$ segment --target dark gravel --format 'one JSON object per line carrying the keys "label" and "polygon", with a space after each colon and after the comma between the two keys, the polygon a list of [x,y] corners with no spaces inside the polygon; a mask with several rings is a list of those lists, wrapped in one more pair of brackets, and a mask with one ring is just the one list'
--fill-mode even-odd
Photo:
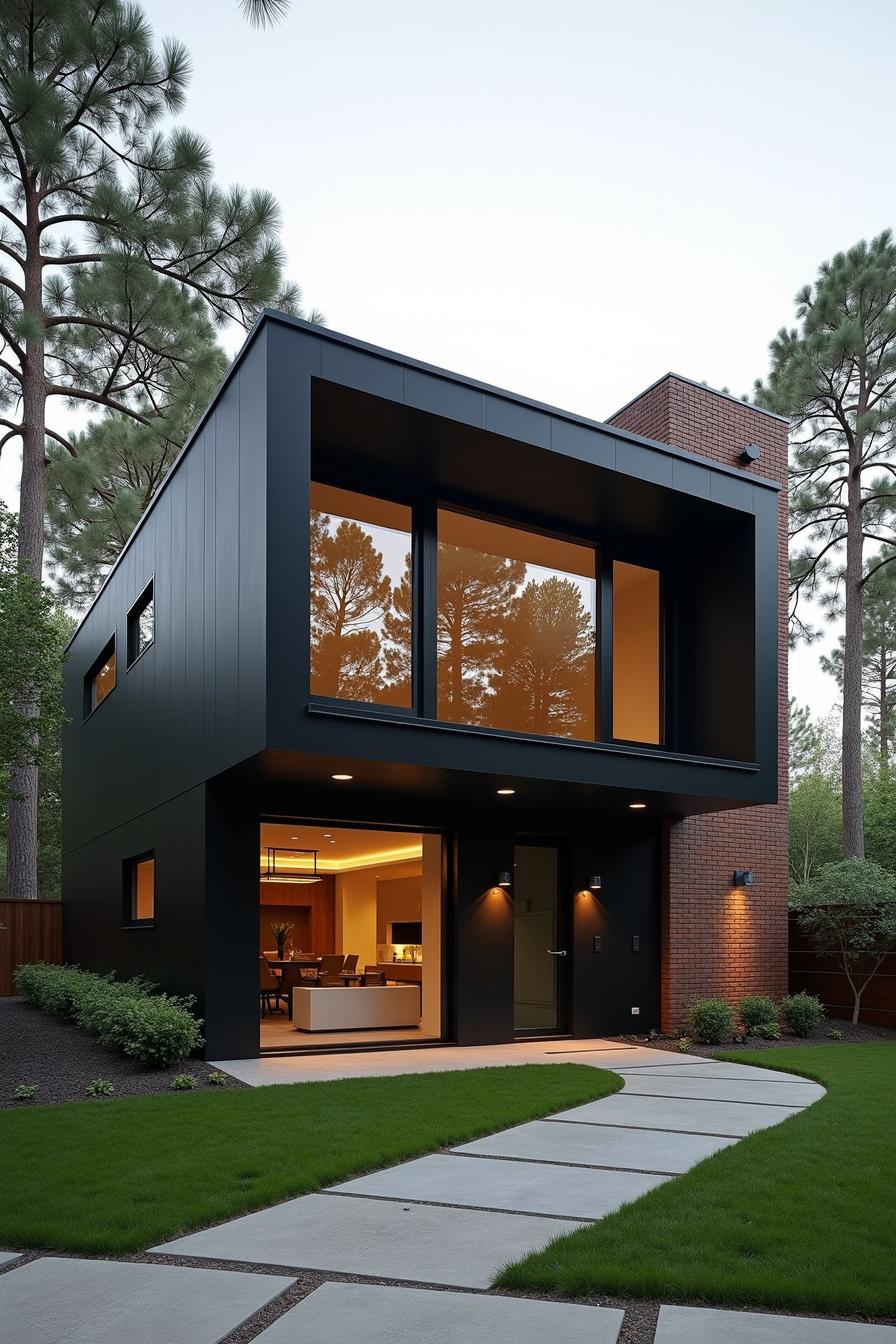
{"label": "dark gravel", "polygon": [[[711,1059],[721,1053],[779,1048],[811,1044],[836,1045],[876,1042],[896,1042],[896,1030],[887,1027],[864,1024],[854,1024],[838,1019],[826,1019],[810,1037],[796,1037],[784,1027],[779,1040],[773,1041],[751,1036],[745,1044],[736,1044],[732,1042],[718,1046],[709,1046],[694,1042],[685,1053]],[[614,1041],[678,1053],[678,1036],[658,1036],[652,1039],[643,1035],[631,1034],[605,1038]],[[831,1039],[827,1033],[833,1028],[843,1033],[841,1039]]]}
{"label": "dark gravel", "polygon": [[[93,1079],[106,1079],[114,1085],[116,1097],[169,1093],[171,1080],[176,1073],[192,1073],[201,1087],[213,1067],[200,1060],[188,1059],[166,1068],[155,1070],[98,1044],[78,1026],[56,1019],[18,998],[0,998],[0,1108],[17,1108],[86,1100],[98,1106],[105,1098],[89,1099],[85,1089]],[[39,1085],[38,1095],[31,1101],[16,1101],[12,1094],[19,1083]],[[232,1077],[227,1086],[234,1089],[245,1085]]]}

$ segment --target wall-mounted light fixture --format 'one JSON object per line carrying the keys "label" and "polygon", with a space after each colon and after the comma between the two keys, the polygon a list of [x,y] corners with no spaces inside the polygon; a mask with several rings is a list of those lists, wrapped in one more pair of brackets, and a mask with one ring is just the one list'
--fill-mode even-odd
{"label": "wall-mounted light fixture", "polygon": [[512,884],[512,879],[510,871],[501,871],[498,876],[498,886],[505,889],[509,889]]}
{"label": "wall-mounted light fixture", "polygon": [[735,888],[741,888],[754,887],[757,883],[756,875],[753,870],[747,869],[738,869],[733,871],[732,884]]}
{"label": "wall-mounted light fixture", "polygon": [[751,465],[760,459],[761,453],[761,448],[756,443],[750,443],[743,448],[739,456],[739,460],[745,465]]}
{"label": "wall-mounted light fixture", "polygon": [[602,884],[601,876],[596,874],[591,876],[588,883],[588,887],[590,891],[595,892],[601,890]]}

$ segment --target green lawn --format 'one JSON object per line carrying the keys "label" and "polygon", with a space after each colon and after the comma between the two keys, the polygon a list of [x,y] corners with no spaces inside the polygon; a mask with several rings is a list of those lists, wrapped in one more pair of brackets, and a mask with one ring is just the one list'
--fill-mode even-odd
{"label": "green lawn", "polygon": [[736,1053],[734,1061],[793,1071],[822,1082],[830,1091],[818,1103],[774,1128],[750,1136],[599,1223],[563,1238],[504,1270],[498,1281],[506,1287],[580,1295],[614,1293],[672,1301],[692,1300],[876,1316],[896,1316],[896,1136],[896,1044],[869,1044],[852,1046],[810,1046]]}
{"label": "green lawn", "polygon": [[361,1173],[612,1093],[623,1085],[619,1076],[581,1064],[519,1066],[385,1078],[369,1078],[87,1102],[0,1112],[0,1150],[3,1154],[0,1245],[10,1248],[30,1247],[88,1252],[125,1252],[143,1249],[186,1232]]}

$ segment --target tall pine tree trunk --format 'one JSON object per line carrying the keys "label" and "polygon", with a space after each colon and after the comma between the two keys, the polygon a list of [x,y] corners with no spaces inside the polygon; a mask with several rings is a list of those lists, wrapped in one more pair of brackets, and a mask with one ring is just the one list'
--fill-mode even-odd
{"label": "tall pine tree trunk", "polygon": [[860,477],[861,439],[857,439],[850,452],[850,471],[847,490],[847,520],[845,586],[845,620],[843,662],[842,782],[843,830],[844,858],[864,857],[863,798],[861,747],[862,681],[863,647],[862,604],[863,526]]}
{"label": "tall pine tree trunk", "polygon": [[[20,492],[18,554],[21,568],[32,577],[41,580],[44,548],[46,380],[44,362],[44,339],[42,329],[26,340],[26,358],[23,373],[23,456]],[[37,899],[39,894],[37,859],[38,793],[38,767],[30,760],[10,770],[7,845],[7,896],[11,899]],[[37,197],[32,194],[26,200],[26,263],[24,281],[26,316],[43,323],[42,271]],[[34,717],[36,710],[30,690],[27,686],[20,688],[19,707],[22,713]]]}

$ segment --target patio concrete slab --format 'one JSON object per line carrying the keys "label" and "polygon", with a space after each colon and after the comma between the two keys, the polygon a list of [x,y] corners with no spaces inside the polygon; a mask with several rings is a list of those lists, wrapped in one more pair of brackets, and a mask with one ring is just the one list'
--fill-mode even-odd
{"label": "patio concrete slab", "polygon": [[592,1170],[527,1162],[437,1154],[411,1161],[334,1187],[339,1192],[397,1200],[409,1200],[597,1220],[670,1178],[627,1171]]}
{"label": "patio concrete slab", "polygon": [[825,1088],[815,1084],[754,1080],[743,1081],[717,1078],[691,1078],[688,1072],[681,1071],[673,1077],[638,1074],[627,1074],[625,1089],[628,1093],[709,1100],[768,1104],[791,1107],[804,1107],[824,1096]]}
{"label": "patio concrete slab", "polygon": [[678,1174],[736,1140],[729,1138],[569,1123],[558,1121],[530,1122],[457,1147],[454,1152],[533,1160],[549,1163],[567,1163],[661,1173]]}
{"label": "patio concrete slab", "polygon": [[153,1248],[154,1252],[265,1264],[471,1288],[487,1288],[503,1264],[523,1256],[582,1224],[574,1221],[322,1194],[304,1196]]}
{"label": "patio concrete slab", "polygon": [[778,1123],[803,1109],[756,1105],[740,1102],[701,1101],[690,1098],[671,1098],[637,1094],[626,1088],[623,1092],[559,1113],[555,1118],[559,1121],[617,1125],[629,1127],[740,1137]]}
{"label": "patio concrete slab", "polygon": [[812,1318],[749,1312],[738,1312],[701,1308],[661,1306],[655,1338],[655,1344],[731,1344],[896,1344],[896,1328],[878,1325]]}
{"label": "patio concrete slab", "polygon": [[510,1298],[364,1284],[328,1283],[321,1286],[259,1335],[260,1344],[306,1344],[311,1341],[363,1339],[368,1344],[461,1344],[541,1344],[547,1337],[562,1340],[566,1344],[616,1344],[624,1315],[621,1310]]}
{"label": "patio concrete slab", "polygon": [[150,1264],[42,1257],[0,1277],[0,1344],[122,1344],[169,1344],[173,1340],[189,1340],[191,1344],[215,1344],[294,1282],[288,1277]]}
{"label": "patio concrete slab", "polygon": [[21,1253],[17,1252],[0,1251],[0,1265],[4,1265],[16,1259],[20,1258]]}

